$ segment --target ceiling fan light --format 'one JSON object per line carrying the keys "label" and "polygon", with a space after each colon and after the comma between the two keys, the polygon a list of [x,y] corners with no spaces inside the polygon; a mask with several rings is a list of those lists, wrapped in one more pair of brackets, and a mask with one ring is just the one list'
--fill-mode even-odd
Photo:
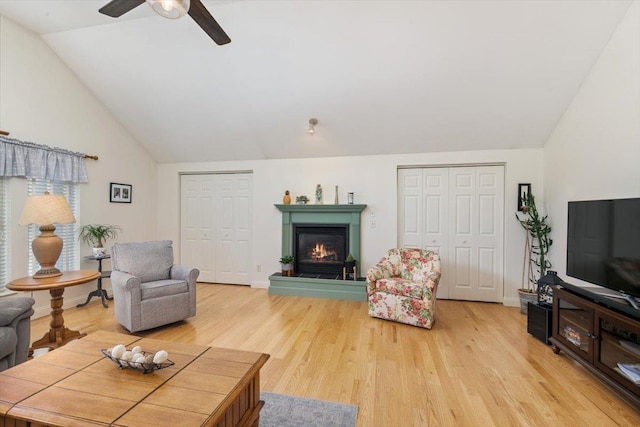
{"label": "ceiling fan light", "polygon": [[188,12],[190,5],[190,0],[146,0],[147,2],[156,13],[166,18],[171,19],[177,19],[182,17]]}

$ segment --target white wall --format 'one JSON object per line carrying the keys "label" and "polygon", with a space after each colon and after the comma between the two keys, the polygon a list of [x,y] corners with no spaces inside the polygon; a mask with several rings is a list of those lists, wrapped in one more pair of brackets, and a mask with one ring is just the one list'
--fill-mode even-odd
{"label": "white wall", "polygon": [[[127,131],[113,117],[37,35],[6,18],[0,16],[0,129],[11,132],[10,137],[99,156],[99,161],[86,160],[89,183],[81,184],[80,205],[81,215],[77,220],[78,225],[90,223],[106,223],[120,225],[123,229],[119,241],[154,239],[156,235],[156,164]],[[17,278],[27,275],[27,255],[30,251],[26,228],[17,226],[17,221],[22,209],[26,195],[26,179],[12,178],[10,182],[10,245],[11,261],[9,278]],[[133,184],[132,204],[108,203],[109,182]],[[95,282],[65,289],[65,308],[84,301],[89,291],[95,289]],[[32,293],[36,301],[36,316],[49,315],[49,294],[45,290]],[[82,260],[81,269],[97,269],[96,262]],[[90,249],[82,245],[82,255],[90,255]],[[110,262],[104,262],[104,267],[110,270]],[[110,288],[110,281],[106,280],[103,284]]]}
{"label": "white wall", "polygon": [[551,259],[560,276],[568,282],[581,284],[579,280],[566,277],[566,238],[567,202],[573,200],[586,200],[614,198],[640,197],[640,2],[635,0],[577,95],[552,134],[544,148],[544,165],[545,199],[549,215],[554,227],[552,234],[554,241],[551,253]]}
{"label": "white wall", "polygon": [[[502,163],[506,165],[505,196],[505,303],[517,305],[516,289],[520,286],[524,235],[514,218],[518,182],[530,182],[543,210],[548,212],[553,229],[552,262],[562,276],[565,270],[566,204],[568,200],[610,197],[640,197],[640,6],[636,0],[543,150],[510,150],[287,160],[193,163],[156,165],[126,130],[122,128],[37,36],[5,18],[0,18],[0,129],[12,131],[12,137],[99,155],[99,162],[88,161],[89,183],[82,186],[80,223],[99,222],[120,224],[125,230],[120,241],[168,237],[176,242],[176,255],[179,259],[179,173],[252,170],[254,174],[254,249],[251,265],[262,267],[262,273],[254,272],[253,286],[267,286],[269,274],[277,270],[280,253],[280,212],[272,205],[281,202],[284,190],[289,189],[294,196],[303,193],[312,198],[315,184],[322,183],[328,201],[333,201],[333,185],[340,185],[340,200],[345,201],[347,191],[355,191],[356,202],[370,205],[363,214],[376,213],[376,228],[363,227],[363,269],[370,267],[385,250],[395,245],[397,238],[396,170],[398,166]],[[26,270],[26,229],[11,225],[12,278],[22,276]],[[107,194],[109,181],[133,184],[133,205],[108,204]],[[25,190],[23,180],[12,179],[12,224],[16,223],[22,206]],[[91,289],[90,285],[67,289],[66,296],[80,298]],[[36,295],[40,309],[48,301],[48,295]],[[83,263],[82,268],[95,268],[92,264]]]}
{"label": "white wall", "polygon": [[[158,219],[159,237],[173,240],[179,258],[180,226],[180,195],[179,174],[189,172],[253,171],[254,220],[253,224],[252,287],[267,287],[269,275],[279,270],[278,260],[281,254],[281,213],[272,205],[281,203],[285,190],[290,190],[293,197],[305,193],[313,202],[316,183],[323,186],[325,203],[334,203],[334,185],[339,186],[341,204],[346,202],[346,191],[355,192],[355,203],[368,205],[363,215],[361,268],[365,271],[379,260],[385,251],[397,245],[397,166],[450,165],[489,163],[505,163],[505,304],[518,305],[517,289],[521,284],[524,238],[524,232],[514,218],[518,183],[532,183],[533,194],[542,195],[542,149],[527,150],[511,150],[437,153],[409,155],[390,155],[309,159],[272,160],[178,164],[159,164],[158,169]],[[369,228],[367,218],[375,211],[376,228]],[[259,264],[262,271],[256,272]]]}

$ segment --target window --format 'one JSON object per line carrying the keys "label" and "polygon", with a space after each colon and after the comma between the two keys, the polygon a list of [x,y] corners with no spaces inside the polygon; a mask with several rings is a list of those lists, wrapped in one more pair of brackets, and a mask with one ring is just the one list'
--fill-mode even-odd
{"label": "window", "polygon": [[9,253],[7,247],[10,238],[8,224],[8,212],[9,208],[8,203],[8,179],[6,178],[0,177],[0,292],[4,288],[4,284],[8,282]]}
{"label": "window", "polygon": [[[63,250],[55,266],[62,271],[67,270],[79,270],[79,245],[77,241],[75,232],[76,224],[55,224],[56,228],[55,232],[59,237],[63,239]],[[28,179],[28,195],[42,194],[47,191],[52,194],[64,194],[75,217],[78,218],[79,212],[79,194],[78,184],[72,183],[64,183],[47,181],[35,179]],[[39,265],[35,259],[29,246],[29,261],[28,266],[30,275],[32,275],[39,269]],[[39,235],[39,227],[36,225],[30,225],[28,231],[28,238],[30,242]]]}

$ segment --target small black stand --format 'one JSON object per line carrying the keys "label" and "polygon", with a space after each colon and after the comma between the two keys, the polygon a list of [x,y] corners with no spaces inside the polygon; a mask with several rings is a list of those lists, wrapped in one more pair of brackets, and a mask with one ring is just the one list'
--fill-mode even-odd
{"label": "small black stand", "polygon": [[549,307],[532,302],[528,302],[527,313],[527,332],[546,344],[549,344],[549,339],[552,334],[552,307]]}
{"label": "small black stand", "polygon": [[110,258],[109,254],[102,256],[86,256],[83,258],[90,260],[94,260],[98,261],[98,271],[102,274],[97,280],[97,289],[89,293],[87,299],[84,303],[76,305],[78,307],[82,307],[88,304],[92,297],[101,297],[102,305],[106,308],[108,308],[108,305],[105,300],[113,300],[113,297],[109,297],[106,290],[102,289],[102,278],[109,278],[111,274],[111,271],[102,271],[102,260]]}

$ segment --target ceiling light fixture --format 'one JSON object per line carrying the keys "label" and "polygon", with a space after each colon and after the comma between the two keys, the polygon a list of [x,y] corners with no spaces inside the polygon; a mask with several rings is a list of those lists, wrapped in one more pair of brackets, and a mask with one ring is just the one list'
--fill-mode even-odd
{"label": "ceiling light fixture", "polygon": [[315,132],[315,127],[318,123],[318,121],[316,118],[313,118],[309,119],[309,128],[308,132],[313,135]]}
{"label": "ceiling light fixture", "polygon": [[155,12],[164,17],[170,19],[177,19],[182,17],[188,12],[190,5],[190,0],[146,0],[147,2]]}

